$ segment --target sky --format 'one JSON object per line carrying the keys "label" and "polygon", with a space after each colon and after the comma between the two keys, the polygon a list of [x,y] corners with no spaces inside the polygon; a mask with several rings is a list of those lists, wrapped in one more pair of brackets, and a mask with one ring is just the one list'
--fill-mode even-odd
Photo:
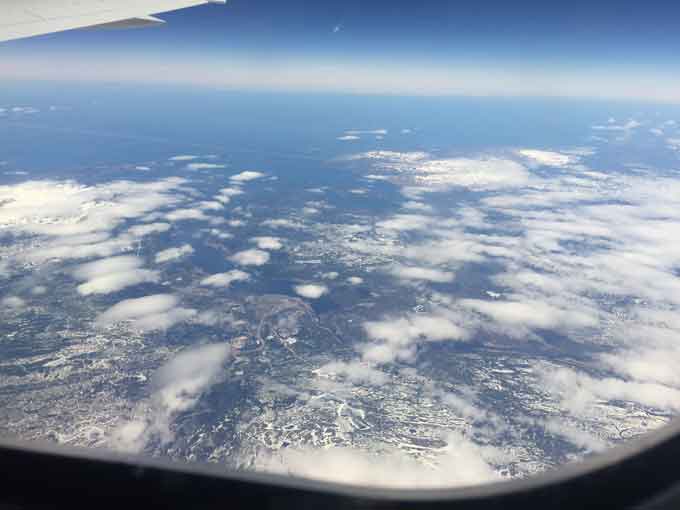
{"label": "sky", "polygon": [[633,2],[629,1],[571,2],[505,1],[458,2],[439,0],[408,2],[400,0],[326,2],[230,0],[226,5],[208,5],[162,14],[168,25],[153,29],[118,31],[76,31],[5,43],[0,46],[0,78],[17,79],[165,82],[244,90],[283,90],[420,95],[522,95],[627,98],[680,102],[680,69],[676,56],[680,47],[680,32],[677,27],[680,5],[670,1]]}

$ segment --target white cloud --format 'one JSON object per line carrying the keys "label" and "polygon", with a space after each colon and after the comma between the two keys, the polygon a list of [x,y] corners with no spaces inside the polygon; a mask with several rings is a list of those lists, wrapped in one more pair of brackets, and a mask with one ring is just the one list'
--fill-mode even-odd
{"label": "white cloud", "polygon": [[183,246],[169,248],[156,253],[155,258],[155,263],[163,263],[181,258],[189,254],[195,253],[192,246],[188,244],[181,245]]}
{"label": "white cloud", "polygon": [[128,231],[130,234],[136,237],[143,237],[150,234],[155,233],[160,233],[168,231],[170,229],[171,225],[167,223],[158,222],[154,223],[135,225],[129,228]]}
{"label": "white cloud", "polygon": [[539,150],[527,149],[517,150],[518,154],[530,160],[542,165],[557,167],[563,167],[576,162],[576,158],[572,155],[564,154],[558,152]]}
{"label": "white cloud", "polygon": [[359,136],[353,135],[345,135],[337,137],[337,140],[342,141],[350,141],[359,140],[360,138]]}
{"label": "white cloud", "polygon": [[598,316],[594,313],[589,313],[579,310],[557,307],[543,301],[527,299],[522,301],[487,301],[472,299],[464,299],[457,302],[462,306],[476,311],[504,324],[515,326],[522,325],[530,328],[545,329],[552,329],[560,327],[569,328],[581,328],[594,327],[598,325]]}
{"label": "white cloud", "polygon": [[359,135],[363,134],[374,135],[383,135],[383,136],[388,134],[388,130],[386,129],[374,129],[372,130],[351,130],[345,131],[345,134],[350,135]]}
{"label": "white cloud", "polygon": [[355,276],[350,276],[352,277],[347,278],[347,282],[352,285],[359,285],[363,283],[364,282],[363,278]]}
{"label": "white cloud", "polygon": [[282,249],[283,245],[280,238],[276,237],[264,236],[260,236],[251,238],[250,241],[256,244],[259,249],[266,250],[277,250]]}
{"label": "white cloud", "polygon": [[442,283],[451,282],[455,277],[455,273],[431,268],[407,266],[402,266],[398,265],[390,268],[389,272],[394,275],[403,280],[418,280]]}
{"label": "white cloud", "polygon": [[529,174],[521,164],[511,160],[490,157],[477,159],[458,158],[439,160],[432,160],[424,163],[416,169],[415,181],[419,183],[434,186],[438,185],[467,187],[473,189],[494,189],[523,186],[528,182]]}
{"label": "white cloud", "polygon": [[255,466],[258,470],[300,476],[314,479],[354,485],[401,488],[447,488],[464,486],[496,481],[500,478],[493,466],[499,453],[493,448],[479,446],[458,433],[450,433],[446,438],[446,446],[442,449],[429,466],[394,448],[384,448],[376,452],[369,452],[358,449],[339,447],[327,449],[281,449],[276,456],[260,456],[255,459]]}
{"label": "white cloud", "polygon": [[224,205],[222,202],[218,201],[201,201],[198,205],[200,209],[212,211],[224,210]]}
{"label": "white cloud", "polygon": [[214,169],[219,169],[226,168],[226,164],[208,163],[190,163],[185,167],[189,170],[193,170],[193,171],[197,170]]}
{"label": "white cloud", "polygon": [[375,342],[364,345],[360,348],[363,360],[368,362],[384,364],[399,360],[412,361],[415,355],[415,346],[423,341],[465,340],[469,334],[455,322],[455,318],[444,310],[429,314],[412,314],[403,318],[387,318],[380,321],[367,321],[363,325],[368,337]]}
{"label": "white cloud", "polygon": [[300,229],[305,228],[303,224],[287,219],[270,219],[262,222],[261,225],[267,227],[276,229],[281,228]]}
{"label": "white cloud", "polygon": [[418,215],[414,214],[396,214],[386,220],[381,221],[376,224],[376,226],[381,228],[398,231],[419,230],[424,229],[432,225],[436,220],[429,216]]}
{"label": "white cloud", "polygon": [[232,176],[229,179],[233,182],[247,182],[253,180],[262,178],[266,176],[266,174],[256,171],[244,171],[240,173]]}
{"label": "white cloud", "polygon": [[219,287],[229,287],[233,282],[249,280],[250,276],[248,273],[240,270],[233,270],[223,273],[214,274],[201,280],[201,285]]}
{"label": "white cloud", "polygon": [[381,385],[387,383],[389,379],[388,375],[384,372],[366,363],[357,361],[347,362],[336,361],[325,364],[316,371],[320,375],[338,375],[342,376],[348,381],[359,384],[366,383],[376,385]]}
{"label": "white cloud", "polygon": [[668,138],[667,137],[666,142],[669,147],[673,149],[680,149],[680,138]]}
{"label": "white cloud", "polygon": [[238,265],[249,265],[260,266],[265,264],[270,260],[270,255],[268,252],[257,249],[250,249],[235,253],[235,254],[228,258]]}
{"label": "white cloud", "polygon": [[116,292],[131,286],[146,282],[157,282],[159,278],[158,272],[140,268],[144,262],[136,256],[118,256],[99,260],[78,266],[73,272],[74,277],[84,282],[77,287],[78,292],[83,295],[98,294],[106,294]]}
{"label": "white cloud", "polygon": [[[178,199],[176,192],[185,182],[183,179],[169,178],[164,180],[145,183],[137,183],[126,181],[116,181],[95,186],[83,186],[73,181],[26,181],[12,186],[0,186],[0,203],[4,204],[0,211],[0,229],[8,229],[27,234],[46,236],[53,238],[110,232],[126,220],[143,216],[156,209],[176,203]],[[36,208],[34,204],[41,204],[40,208]]]}
{"label": "white cloud", "polygon": [[542,378],[541,382],[543,389],[559,397],[561,406],[578,416],[582,416],[587,410],[593,408],[598,401],[631,401],[657,409],[667,411],[680,412],[680,390],[660,384],[631,381],[610,377],[597,378],[570,368],[554,367],[546,368],[540,371]]}
{"label": "white cloud", "polygon": [[432,212],[433,210],[432,206],[421,202],[415,201],[406,201],[402,206],[403,208],[412,210],[416,210],[426,212]]}
{"label": "white cloud", "polygon": [[245,193],[242,189],[234,187],[225,187],[220,190],[219,194],[223,196],[230,197],[241,195]]}
{"label": "white cloud", "polygon": [[610,131],[627,132],[639,127],[642,125],[640,122],[633,119],[631,119],[622,124],[616,124],[614,120],[614,122],[610,122],[605,125],[596,125],[592,126],[592,130],[606,131]]}
{"label": "white cloud", "polygon": [[185,208],[183,209],[176,209],[165,214],[164,217],[167,220],[172,222],[188,220],[195,220],[202,221],[210,219],[205,214],[202,209],[198,208]]}
{"label": "white cloud", "polygon": [[177,155],[172,157],[171,158],[170,156],[169,161],[189,161],[194,160],[199,158],[199,156],[193,155]]}
{"label": "white cloud", "polygon": [[328,291],[328,287],[326,285],[318,284],[304,284],[300,285],[296,285],[293,290],[299,295],[306,298],[311,299],[317,299],[329,292]]}
{"label": "white cloud", "polygon": [[110,446],[118,450],[129,452],[141,452],[150,440],[157,439],[162,444],[167,444],[174,438],[172,427],[174,418],[180,413],[188,411],[196,406],[202,396],[214,385],[220,381],[224,364],[230,356],[231,349],[228,343],[223,344],[210,344],[183,351],[157,371],[153,377],[153,392],[147,405],[138,410],[137,416],[119,426],[112,434]]}
{"label": "white cloud", "polygon": [[157,294],[134,299],[124,300],[114,305],[98,316],[96,321],[99,326],[108,326],[119,322],[130,321],[134,328],[144,331],[160,329],[167,329],[178,323],[189,319],[196,314],[195,310],[178,307],[179,300],[175,296],[168,294]]}
{"label": "white cloud", "polygon": [[34,295],[38,296],[39,295],[43,295],[47,293],[47,287],[46,287],[42,285],[37,285],[31,289],[31,293]]}
{"label": "white cloud", "polygon": [[475,158],[460,158],[434,159],[429,153],[421,152],[372,151],[353,156],[348,159],[365,159],[374,160],[374,168],[398,173],[403,176],[411,178],[415,184],[429,188],[465,187],[475,190],[489,190],[518,187],[526,185],[529,180],[529,174],[525,167],[516,161],[488,156],[482,156]]}
{"label": "white cloud", "polygon": [[142,267],[143,262],[140,258],[133,256],[117,256],[103,259],[77,266],[73,272],[74,277],[81,280],[88,280],[109,274],[124,272]]}
{"label": "white cloud", "polygon": [[231,239],[235,236],[234,235],[228,232],[220,231],[219,229],[213,228],[206,231],[211,235],[216,237],[220,239]]}
{"label": "white cloud", "polygon": [[25,300],[17,296],[7,296],[0,301],[0,304],[5,308],[13,309],[14,310],[18,310],[24,308],[26,304]]}

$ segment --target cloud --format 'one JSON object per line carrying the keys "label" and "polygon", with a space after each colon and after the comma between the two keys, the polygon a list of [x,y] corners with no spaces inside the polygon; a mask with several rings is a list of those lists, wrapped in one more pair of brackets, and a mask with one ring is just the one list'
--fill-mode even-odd
{"label": "cloud", "polygon": [[374,385],[379,385],[386,384],[389,379],[388,375],[384,372],[374,367],[362,362],[357,361],[349,362],[334,361],[326,364],[316,370],[316,373],[323,376],[342,376],[348,381],[356,384],[360,384],[364,383]]}
{"label": "cloud", "polygon": [[374,161],[374,169],[395,172],[404,177],[409,177],[416,185],[433,188],[465,187],[474,190],[490,190],[525,186],[529,180],[529,174],[525,167],[514,160],[488,156],[482,156],[475,158],[457,158],[439,159],[433,158],[430,154],[423,152],[372,151],[351,156],[349,160],[366,159]]}
{"label": "cloud", "polygon": [[190,163],[186,166],[187,170],[193,170],[191,171],[210,169],[219,169],[226,168],[226,164],[208,163]]}
{"label": "cloud", "polygon": [[376,224],[377,227],[385,229],[400,231],[419,230],[424,229],[433,224],[436,220],[429,216],[418,215],[414,214],[397,214],[386,220],[381,221]]}
{"label": "cloud", "polygon": [[212,229],[208,229],[207,232],[211,235],[216,237],[220,239],[231,239],[235,236],[234,235],[228,232],[220,231],[219,229],[213,228]]}
{"label": "cloud", "polygon": [[223,196],[230,197],[241,195],[245,193],[242,189],[234,187],[225,187],[220,190],[219,194]]}
{"label": "cloud", "polygon": [[111,435],[110,446],[120,451],[131,452],[141,452],[149,442],[155,439],[163,445],[169,443],[175,437],[172,429],[173,421],[178,414],[189,411],[197,405],[203,395],[220,380],[223,370],[223,366],[230,356],[231,348],[228,343],[209,344],[183,351],[155,372],[152,382],[153,392],[146,407],[138,410],[138,415],[116,428]]}
{"label": "cloud", "polygon": [[418,280],[441,283],[451,282],[455,277],[455,273],[431,268],[406,266],[401,266],[397,265],[390,268],[389,272],[402,280]]}
{"label": "cloud", "polygon": [[666,141],[667,144],[671,149],[678,150],[680,149],[680,138],[667,138]]}
{"label": "cloud", "polygon": [[257,249],[250,249],[248,250],[240,251],[229,257],[231,261],[239,265],[249,265],[260,266],[265,264],[270,260],[270,255],[268,252]]}
{"label": "cloud", "polygon": [[347,282],[352,285],[359,285],[363,283],[364,282],[363,278],[355,276],[350,276],[352,277],[347,278]]}
{"label": "cloud", "polygon": [[103,275],[121,272],[125,272],[129,270],[138,268],[143,265],[143,260],[137,257],[136,256],[120,256],[103,259],[77,266],[73,272],[74,277],[81,280],[87,280],[98,277]]}
{"label": "cloud", "polygon": [[104,294],[116,292],[128,287],[146,282],[158,282],[159,278],[158,272],[140,268],[144,264],[140,258],[133,256],[118,256],[99,260],[78,266],[72,273],[75,278],[84,282],[76,288],[81,295]]}
{"label": "cloud", "polygon": [[616,124],[615,120],[610,118],[610,122],[605,125],[596,125],[592,126],[592,130],[604,131],[608,131],[627,132],[639,127],[643,124],[633,119],[631,119],[622,124]]}
{"label": "cloud", "polygon": [[256,171],[244,171],[240,173],[230,177],[231,182],[247,182],[253,180],[262,178],[266,176],[266,174]]}
{"label": "cloud", "polygon": [[516,151],[518,154],[530,160],[542,165],[557,167],[564,167],[576,162],[577,158],[573,155],[563,154],[558,152],[539,150],[524,149]]}
{"label": "cloud", "polygon": [[402,206],[403,208],[412,210],[416,210],[426,212],[432,212],[433,210],[432,206],[416,201],[406,201]]}
{"label": "cloud", "polygon": [[548,370],[546,366],[540,371],[542,388],[546,391],[558,396],[562,407],[577,416],[582,416],[600,401],[622,401],[635,402],[662,411],[680,412],[680,389],[653,383],[644,383],[611,377],[595,377],[571,368],[552,367]]}
{"label": "cloud", "polygon": [[169,223],[156,222],[156,223],[145,224],[135,225],[129,228],[128,231],[130,234],[136,237],[143,237],[150,234],[155,233],[160,233],[165,232],[169,230],[171,226]]}
{"label": "cloud", "polygon": [[192,246],[188,244],[181,245],[183,246],[169,248],[156,253],[155,258],[155,263],[163,263],[178,259],[195,252]]}
{"label": "cloud", "polygon": [[344,135],[336,138],[337,140],[342,141],[353,141],[358,140],[361,138],[359,136],[353,135]]}
{"label": "cloud", "polygon": [[33,250],[25,255],[27,260],[38,264],[51,260],[80,259],[94,257],[105,257],[132,250],[136,240],[125,235],[121,235],[116,238],[109,239],[109,234],[104,233],[94,235],[70,236],[60,237],[43,243],[41,247]]}
{"label": "cloud", "polygon": [[266,250],[277,250],[282,249],[283,245],[280,238],[276,237],[262,236],[250,238],[250,241],[256,244],[259,249]]}
{"label": "cloud", "polygon": [[442,448],[429,466],[422,463],[393,447],[384,448],[378,452],[372,452],[346,447],[336,447],[325,449],[282,449],[275,455],[267,456],[263,455],[256,457],[254,467],[259,470],[283,474],[287,474],[320,480],[354,485],[401,488],[447,488],[471,485],[494,481],[500,478],[493,466],[497,454],[493,448],[479,446],[455,431],[446,436],[446,446]]}
{"label": "cloud", "polygon": [[165,214],[164,218],[169,221],[174,222],[178,221],[191,220],[204,221],[210,219],[205,214],[202,209],[198,208],[185,208],[183,209],[177,209]]}
{"label": "cloud", "polygon": [[96,321],[99,326],[103,327],[130,320],[134,328],[144,331],[167,329],[180,322],[190,319],[196,314],[195,310],[178,307],[179,300],[175,296],[168,294],[157,294],[140,298],[124,300],[114,305],[98,316]]}
{"label": "cloud", "polygon": [[360,135],[364,134],[375,135],[387,135],[389,130],[385,129],[375,129],[373,130],[351,130],[345,131],[345,134],[350,135]]}
{"label": "cloud", "polygon": [[169,161],[189,161],[194,160],[199,158],[199,156],[193,155],[177,155],[172,157],[171,158],[170,156]]}
{"label": "cloud", "polygon": [[14,310],[20,310],[26,306],[25,300],[17,296],[7,296],[0,301],[0,305],[2,305],[2,307]]}
{"label": "cloud", "polygon": [[363,326],[369,339],[375,341],[360,347],[363,361],[382,364],[394,362],[395,360],[410,361],[415,358],[415,346],[419,343],[425,341],[464,340],[468,337],[468,332],[460,326],[456,322],[445,310],[440,310],[430,314],[412,314],[402,318],[393,318],[389,317],[379,321],[366,321]]}
{"label": "cloud", "polygon": [[233,270],[223,273],[214,274],[201,280],[201,285],[219,287],[229,287],[233,282],[240,281],[245,281],[249,280],[250,276],[248,273],[240,270]]}
{"label": "cloud", "polygon": [[328,288],[326,285],[318,284],[304,284],[300,285],[296,285],[293,290],[299,295],[306,298],[311,299],[317,299],[324,295],[328,293]]}
{"label": "cloud", "polygon": [[[143,183],[124,181],[117,181],[91,186],[84,186],[72,181],[26,181],[12,186],[0,186],[0,203],[4,204],[0,211],[0,228],[9,229],[22,234],[41,236],[52,239],[51,247],[59,247],[58,238],[70,236],[93,235],[111,232],[122,223],[130,219],[144,216],[154,210],[174,204],[179,200],[176,192],[186,181],[176,178],[169,178],[158,181]],[[39,209],[34,206],[38,203],[42,205]]]}
{"label": "cloud", "polygon": [[212,211],[224,210],[224,205],[222,202],[218,201],[201,201],[198,205],[200,209]]}
{"label": "cloud", "polygon": [[552,329],[561,327],[570,328],[581,328],[594,327],[598,325],[598,315],[594,313],[587,313],[581,310],[577,310],[557,307],[542,301],[528,299],[520,301],[487,301],[472,299],[464,299],[457,302],[462,306],[476,311],[493,319],[498,322],[512,326],[522,325],[530,328],[543,329]]}
{"label": "cloud", "polygon": [[495,189],[522,186],[526,184],[529,178],[529,174],[523,166],[515,161],[497,158],[490,157],[477,159],[458,158],[441,160],[432,160],[422,164],[416,171],[415,179],[418,184],[435,185],[467,187],[473,189]]}
{"label": "cloud", "polygon": [[262,222],[261,225],[267,227],[276,229],[280,228],[299,229],[305,228],[303,224],[287,219],[270,219]]}

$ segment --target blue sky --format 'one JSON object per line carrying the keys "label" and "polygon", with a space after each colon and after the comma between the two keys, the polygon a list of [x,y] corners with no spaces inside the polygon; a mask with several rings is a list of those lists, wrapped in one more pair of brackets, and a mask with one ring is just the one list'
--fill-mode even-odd
{"label": "blue sky", "polygon": [[[679,4],[675,2],[495,1],[462,2],[442,1],[359,1],[327,2],[230,0],[226,6],[211,5],[162,14],[168,25],[158,29],[122,31],[77,31],[6,43],[0,47],[0,72],[7,77],[117,81],[154,81],[159,74],[169,82],[202,84],[237,89],[285,89],[382,93],[441,94],[518,95],[555,95],[680,100],[680,68],[676,55],[680,54]],[[109,69],[103,69],[102,62],[110,63]]]}

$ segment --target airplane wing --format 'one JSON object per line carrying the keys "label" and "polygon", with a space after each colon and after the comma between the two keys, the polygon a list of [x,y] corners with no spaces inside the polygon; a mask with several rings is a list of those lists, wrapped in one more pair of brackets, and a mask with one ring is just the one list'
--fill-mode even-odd
{"label": "airplane wing", "polygon": [[86,27],[126,28],[152,26],[163,23],[163,21],[151,15],[164,12],[209,3],[225,3],[225,0],[0,0],[0,42],[15,39]]}

